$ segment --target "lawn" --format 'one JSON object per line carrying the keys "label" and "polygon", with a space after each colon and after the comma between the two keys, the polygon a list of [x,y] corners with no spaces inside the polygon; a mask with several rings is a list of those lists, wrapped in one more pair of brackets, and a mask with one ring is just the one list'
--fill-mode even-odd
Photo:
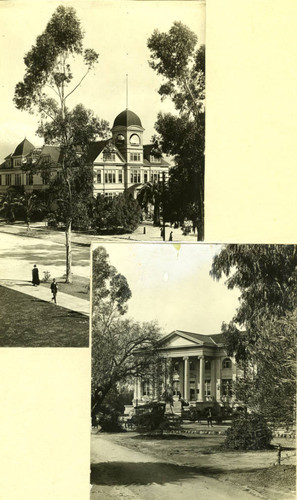
{"label": "lawn", "polygon": [[161,458],[165,463],[173,463],[181,466],[194,467],[202,474],[223,481],[228,481],[258,496],[274,500],[278,500],[286,498],[294,498],[296,475],[295,465],[296,455],[295,443],[293,439],[278,438],[274,440],[272,444],[280,443],[284,449],[282,453],[283,460],[281,465],[275,465],[277,458],[277,451],[275,447],[270,450],[243,452],[245,451],[229,451],[222,448],[225,437],[221,435],[166,435],[161,438],[140,435],[134,432],[124,432],[119,434],[103,434],[109,439],[128,448]]}
{"label": "lawn", "polygon": [[[89,300],[90,292],[90,280],[84,277],[76,275],[73,275],[72,279],[72,283],[65,283],[65,276],[56,278],[58,284],[58,288],[59,292],[62,292],[82,299]],[[40,285],[46,288],[50,289],[51,278],[48,282],[41,282]]]}
{"label": "lawn", "polygon": [[0,286],[0,347],[88,347],[89,343],[89,317],[78,313],[55,305],[17,291]]}

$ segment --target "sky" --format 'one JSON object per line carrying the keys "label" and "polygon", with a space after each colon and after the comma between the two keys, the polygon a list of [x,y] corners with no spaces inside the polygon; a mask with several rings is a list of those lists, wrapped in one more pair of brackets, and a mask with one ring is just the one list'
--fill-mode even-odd
{"label": "sky", "polygon": [[223,321],[227,322],[231,320],[239,304],[238,300],[239,290],[228,290],[223,279],[219,281],[213,280],[209,273],[214,255],[220,252],[221,246],[208,244],[188,243],[175,244],[167,243],[137,243],[108,243],[103,245],[109,255],[109,262],[122,274],[126,277],[132,293],[132,297],[128,303],[128,316],[139,322],[152,321],[157,321],[165,334],[178,329],[191,332],[205,334],[221,333],[221,325]]}
{"label": "sky", "polygon": [[[174,21],[181,21],[197,34],[199,44],[205,43],[205,4],[204,0],[188,1],[157,1],[95,0],[91,1],[75,0],[49,0],[45,1],[31,0],[1,0],[0,5],[1,33],[0,56],[1,91],[0,96],[1,109],[0,120],[0,162],[8,154],[26,137],[36,146],[42,145],[41,139],[35,136],[38,118],[16,109],[13,102],[15,85],[24,78],[25,66],[22,59],[35,43],[37,36],[41,34],[58,5],[71,5],[76,9],[77,15],[85,32],[84,44],[85,48],[92,48],[99,53],[99,63],[69,100],[69,105],[72,106],[80,102],[94,111],[96,115],[108,121],[112,125],[116,116],[126,108],[126,74],[129,75],[128,107],[139,116],[145,129],[144,139],[147,144],[154,133],[154,124],[159,111],[174,111],[169,99],[162,102],[157,91],[163,80],[148,66],[149,52],[146,45],[155,28],[162,32],[169,30]],[[74,65],[74,81],[78,81],[82,73],[82,66],[76,61]]]}

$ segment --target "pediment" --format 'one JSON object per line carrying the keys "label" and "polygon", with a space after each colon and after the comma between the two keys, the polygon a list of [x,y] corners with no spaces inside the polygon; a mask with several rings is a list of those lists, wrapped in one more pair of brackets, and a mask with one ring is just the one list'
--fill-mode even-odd
{"label": "pediment", "polygon": [[[119,151],[112,151],[112,152],[105,150],[104,150],[100,152],[96,158],[95,157],[94,163],[106,163],[110,164],[117,163],[124,163],[123,160],[118,152]],[[109,154],[111,155],[110,158],[106,157],[106,155],[110,155]]]}
{"label": "pediment", "polygon": [[198,344],[194,342],[176,335],[176,336],[168,340],[163,346],[167,348],[170,347],[189,347],[191,346],[196,347],[197,345]]}

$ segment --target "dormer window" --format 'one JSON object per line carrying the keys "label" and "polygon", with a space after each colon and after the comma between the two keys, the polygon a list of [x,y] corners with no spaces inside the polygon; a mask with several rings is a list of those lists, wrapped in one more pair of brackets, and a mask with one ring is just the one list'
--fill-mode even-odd
{"label": "dormer window", "polygon": [[15,159],[14,160],[14,167],[17,167],[21,166],[22,162],[21,158],[17,158]]}
{"label": "dormer window", "polygon": [[103,161],[115,161],[116,157],[115,158],[115,153],[111,153],[109,152],[107,153],[103,153]]}
{"label": "dormer window", "polygon": [[161,157],[155,157],[157,156],[150,155],[150,163],[161,163]]}

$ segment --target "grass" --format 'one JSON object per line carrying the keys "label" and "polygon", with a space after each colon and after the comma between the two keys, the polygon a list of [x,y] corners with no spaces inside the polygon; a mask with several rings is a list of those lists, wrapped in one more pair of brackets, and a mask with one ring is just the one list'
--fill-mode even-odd
{"label": "grass", "polygon": [[76,312],[63,308],[17,291],[0,286],[0,347],[88,347],[89,343],[89,318]]}
{"label": "grass", "polygon": [[[58,284],[58,288],[59,292],[62,292],[82,299],[89,300],[90,294],[90,290],[89,286],[90,284],[90,280],[84,277],[76,275],[73,275],[72,283],[65,283],[65,276],[56,278]],[[47,283],[41,282],[40,285],[46,288],[50,289],[51,277]]]}

